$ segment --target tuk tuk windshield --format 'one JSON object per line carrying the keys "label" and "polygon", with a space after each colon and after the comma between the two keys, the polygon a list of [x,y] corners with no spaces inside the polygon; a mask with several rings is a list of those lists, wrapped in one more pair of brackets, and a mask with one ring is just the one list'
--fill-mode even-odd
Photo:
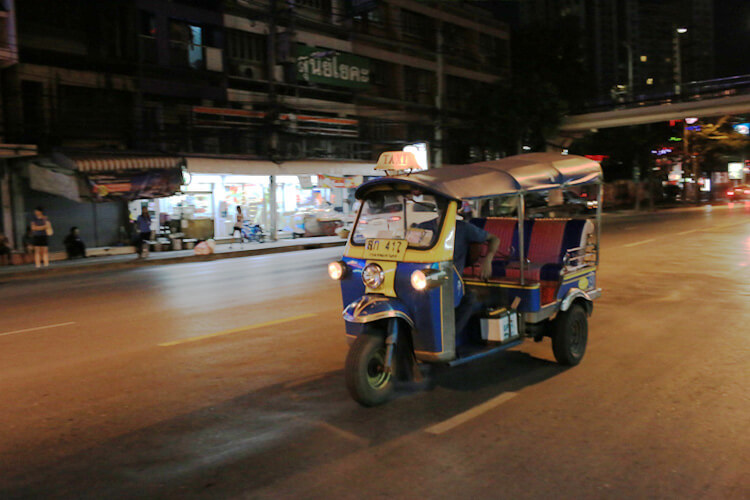
{"label": "tuk tuk windshield", "polygon": [[367,239],[376,238],[407,240],[410,248],[429,248],[433,246],[437,239],[444,215],[446,202],[439,201],[431,194],[416,195],[405,192],[390,191],[377,191],[371,193],[363,200],[361,212],[352,236],[352,242],[357,245],[364,244]]}

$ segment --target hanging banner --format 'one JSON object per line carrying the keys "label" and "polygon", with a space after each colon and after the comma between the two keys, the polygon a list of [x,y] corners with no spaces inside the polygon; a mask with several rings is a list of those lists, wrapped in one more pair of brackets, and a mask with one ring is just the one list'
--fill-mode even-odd
{"label": "hanging banner", "polygon": [[331,49],[327,49],[298,44],[296,50],[296,61],[297,79],[310,82],[353,88],[366,88],[370,86],[370,63],[369,59]]}
{"label": "hanging banner", "polygon": [[363,181],[363,176],[340,177],[325,175],[318,175],[318,186],[322,188],[357,188]]}
{"label": "hanging banner", "polygon": [[183,180],[182,171],[178,169],[163,169],[137,173],[123,172],[95,174],[88,175],[92,195],[98,200],[113,199],[121,199],[128,200],[156,198],[170,196],[179,191]]}
{"label": "hanging banner", "polygon": [[32,163],[28,165],[29,171],[30,185],[31,189],[64,197],[77,202],[81,202],[80,195],[78,178],[73,174],[67,174],[56,171],[52,169],[38,166]]}

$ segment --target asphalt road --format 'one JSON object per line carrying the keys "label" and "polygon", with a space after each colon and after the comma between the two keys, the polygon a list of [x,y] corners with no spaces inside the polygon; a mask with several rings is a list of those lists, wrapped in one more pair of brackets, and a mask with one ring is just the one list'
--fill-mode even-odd
{"label": "asphalt road", "polygon": [[337,248],[6,283],[0,287],[0,498],[670,498],[750,498],[750,208],[750,204],[608,218],[598,284],[605,289],[590,321],[588,353],[578,368],[565,369],[554,363],[549,342],[528,342],[513,351],[440,374],[432,391],[402,387],[396,400],[375,409],[363,409],[347,397],[342,370],[346,353],[339,290],[326,276],[325,264],[342,253]]}

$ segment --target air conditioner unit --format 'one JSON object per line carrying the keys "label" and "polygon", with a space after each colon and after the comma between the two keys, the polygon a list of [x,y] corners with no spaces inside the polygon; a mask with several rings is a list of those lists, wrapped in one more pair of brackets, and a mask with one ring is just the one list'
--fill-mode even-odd
{"label": "air conditioner unit", "polygon": [[223,53],[222,49],[211,47],[205,47],[206,69],[210,71],[223,72]]}
{"label": "air conditioner unit", "polygon": [[240,63],[236,63],[237,72],[238,76],[240,76],[257,80],[263,80],[265,72],[262,64]]}
{"label": "air conditioner unit", "polygon": [[274,67],[274,76],[276,81],[279,82],[283,82],[284,80],[284,66],[279,64]]}

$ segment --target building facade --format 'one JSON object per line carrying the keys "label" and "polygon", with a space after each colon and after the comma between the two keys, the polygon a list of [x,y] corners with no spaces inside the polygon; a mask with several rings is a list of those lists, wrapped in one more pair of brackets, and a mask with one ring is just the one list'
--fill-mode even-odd
{"label": "building facade", "polygon": [[[237,206],[249,207],[255,218],[276,233],[307,199],[341,209],[351,204],[344,177],[369,174],[379,152],[416,142],[429,143],[433,163],[466,161],[465,140],[455,144],[451,139],[471,117],[464,113],[473,88],[509,77],[509,36],[507,27],[479,8],[442,2],[329,0],[38,0],[15,4],[17,58],[1,69],[4,142],[37,146],[40,156],[9,165],[14,212],[10,217],[18,234],[36,203],[47,205],[61,224],[78,225],[91,245],[108,245],[122,240],[122,228],[128,229],[128,200],[161,197],[161,188],[143,189],[144,179],[171,179],[174,171],[187,169],[195,185],[178,192],[176,198],[148,202],[157,219],[203,217],[201,235],[227,236]],[[32,189],[37,167],[83,181],[80,198]]]}

